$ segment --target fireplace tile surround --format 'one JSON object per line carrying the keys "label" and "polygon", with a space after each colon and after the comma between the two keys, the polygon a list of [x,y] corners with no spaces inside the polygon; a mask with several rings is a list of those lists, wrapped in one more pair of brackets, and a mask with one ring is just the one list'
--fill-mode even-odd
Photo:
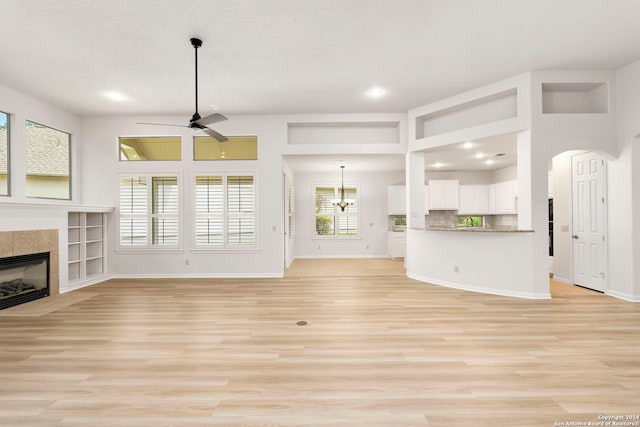
{"label": "fireplace tile surround", "polygon": [[49,279],[50,291],[50,295],[59,294],[59,260],[58,229],[47,229],[45,230],[36,230],[0,231],[0,258],[44,252],[50,252],[50,275]]}

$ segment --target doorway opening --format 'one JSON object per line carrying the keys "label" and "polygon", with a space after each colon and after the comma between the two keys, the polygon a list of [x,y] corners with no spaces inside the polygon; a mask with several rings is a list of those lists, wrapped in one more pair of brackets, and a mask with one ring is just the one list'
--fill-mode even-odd
{"label": "doorway opening", "polygon": [[552,282],[551,287],[557,291],[559,284],[574,285],[604,293],[607,288],[607,245],[606,160],[601,154],[582,150],[574,150],[558,154],[549,162],[548,187],[549,227],[549,271]]}

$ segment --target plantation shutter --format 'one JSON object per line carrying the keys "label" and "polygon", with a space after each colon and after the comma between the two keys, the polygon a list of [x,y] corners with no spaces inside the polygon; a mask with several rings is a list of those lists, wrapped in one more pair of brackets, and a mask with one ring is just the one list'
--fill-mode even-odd
{"label": "plantation shutter", "polygon": [[127,246],[143,246],[147,245],[147,211],[148,207],[147,192],[147,177],[121,177],[120,182],[120,245]]}
{"label": "plantation shutter", "polygon": [[358,213],[357,192],[355,188],[345,188],[344,194],[346,199],[351,199],[357,201],[354,204],[346,207],[344,212],[337,208],[338,220],[338,235],[343,236],[354,235],[358,235]]}
{"label": "plantation shutter", "polygon": [[178,182],[177,177],[152,177],[152,244],[160,246],[173,246],[178,245],[179,211]]}
{"label": "plantation shutter", "polygon": [[255,223],[255,197],[254,176],[227,176],[227,191],[227,243],[230,245],[254,245],[256,240]]}
{"label": "plantation shutter", "polygon": [[316,187],[316,235],[334,235],[334,227],[335,209],[331,201],[335,198],[335,187]]}
{"label": "plantation shutter", "polygon": [[224,245],[224,230],[223,226],[224,218],[224,209],[223,176],[198,176],[196,179],[195,210],[196,214],[195,221],[195,235],[196,245]]}

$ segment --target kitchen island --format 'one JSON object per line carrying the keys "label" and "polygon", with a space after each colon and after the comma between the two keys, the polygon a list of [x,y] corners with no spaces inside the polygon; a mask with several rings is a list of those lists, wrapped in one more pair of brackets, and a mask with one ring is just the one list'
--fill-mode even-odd
{"label": "kitchen island", "polygon": [[536,272],[545,272],[546,268],[537,268],[539,263],[547,262],[545,254],[534,253],[536,239],[545,239],[547,235],[529,230],[478,227],[474,230],[470,227],[431,226],[426,229],[406,229],[407,244],[406,267],[408,276],[417,280],[437,285],[478,292],[507,296],[534,299],[550,299],[548,277]]}

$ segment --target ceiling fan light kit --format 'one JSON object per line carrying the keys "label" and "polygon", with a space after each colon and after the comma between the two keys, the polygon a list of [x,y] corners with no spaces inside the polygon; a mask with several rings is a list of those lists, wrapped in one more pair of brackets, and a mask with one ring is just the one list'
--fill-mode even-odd
{"label": "ceiling fan light kit", "polygon": [[139,122],[136,124],[171,126],[186,127],[201,130],[208,135],[220,142],[225,142],[228,140],[225,136],[210,128],[207,125],[227,120],[227,117],[223,116],[222,114],[216,113],[203,117],[202,118],[198,112],[198,58],[197,51],[202,45],[202,40],[195,38],[191,38],[190,42],[194,49],[195,53],[195,111],[189,122],[189,125],[180,125],[156,123]]}

